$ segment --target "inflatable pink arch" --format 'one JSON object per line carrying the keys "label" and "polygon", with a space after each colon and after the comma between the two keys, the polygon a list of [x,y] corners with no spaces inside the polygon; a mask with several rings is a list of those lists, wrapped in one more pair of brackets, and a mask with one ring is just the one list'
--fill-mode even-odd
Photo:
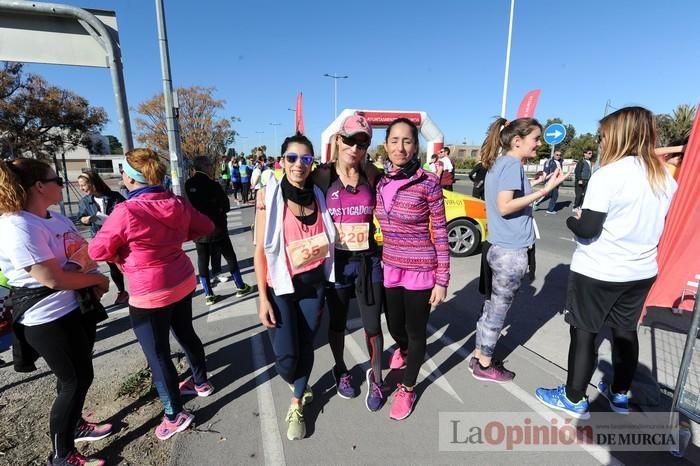
{"label": "inflatable pink arch", "polygon": [[[427,142],[427,148],[422,148],[427,154],[431,155],[438,152],[444,146],[444,138],[443,134],[426,112],[416,111],[398,111],[345,109],[338,116],[323,132],[321,138],[321,162],[327,162],[331,153],[331,139],[340,129],[343,121],[349,116],[355,114],[359,114],[363,115],[374,129],[381,128],[386,128],[393,120],[403,117],[412,121],[418,126],[420,133]],[[375,138],[374,145],[379,142]]]}

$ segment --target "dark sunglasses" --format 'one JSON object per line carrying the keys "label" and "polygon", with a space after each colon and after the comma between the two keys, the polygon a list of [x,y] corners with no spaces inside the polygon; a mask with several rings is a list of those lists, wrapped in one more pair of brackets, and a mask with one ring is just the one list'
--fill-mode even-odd
{"label": "dark sunglasses", "polygon": [[313,163],[314,159],[313,155],[309,154],[300,155],[295,153],[286,153],[285,157],[288,163],[293,164],[300,158],[303,165],[309,166]]}
{"label": "dark sunglasses", "polygon": [[344,144],[351,147],[353,146],[357,146],[359,150],[365,150],[370,146],[370,142],[361,142],[353,137],[344,136],[340,136]]}
{"label": "dark sunglasses", "polygon": [[42,179],[36,180],[44,183],[55,182],[59,187],[63,187],[64,186],[64,182],[62,178],[57,176],[57,177],[45,179]]}

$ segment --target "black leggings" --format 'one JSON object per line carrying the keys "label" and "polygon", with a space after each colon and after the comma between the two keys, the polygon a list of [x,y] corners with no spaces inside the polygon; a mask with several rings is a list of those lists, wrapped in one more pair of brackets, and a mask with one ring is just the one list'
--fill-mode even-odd
{"label": "black leggings", "polygon": [[[597,354],[595,343],[596,334],[571,326],[570,331],[571,340],[568,357],[568,373],[566,387],[566,391],[568,399],[575,403],[584,398],[596,366]],[[636,330],[623,330],[612,328],[613,341],[612,346],[612,358],[614,375],[611,390],[615,393],[626,393],[630,388],[638,362],[639,346]]]}
{"label": "black leggings", "polygon": [[326,299],[330,315],[329,328],[329,345],[333,354],[337,371],[342,373],[348,371],[343,358],[344,349],[345,331],[350,300],[357,296],[357,303],[360,313],[365,334],[365,339],[375,383],[382,384],[382,368],[381,361],[383,350],[383,336],[381,326],[381,315],[383,295],[383,286],[382,282],[372,283],[373,305],[367,304],[365,295],[358,291],[358,286],[352,286],[337,288],[331,284],[326,291]]}
{"label": "black leggings", "polygon": [[125,291],[124,277],[122,272],[119,269],[116,264],[107,262],[110,270],[110,275],[113,281],[117,287],[118,291],[121,292]]}
{"label": "black leggings", "polygon": [[403,386],[413,387],[416,382],[420,367],[424,360],[426,348],[427,334],[427,325],[431,307],[429,300],[433,290],[408,290],[402,287],[385,288],[387,324],[390,333],[398,345],[401,351],[407,353],[406,368],[403,377]]}
{"label": "black leggings", "polygon": [[249,200],[250,182],[241,182],[241,194],[242,200],[243,202],[247,202]]}
{"label": "black leggings", "polygon": [[[229,272],[233,275],[240,275],[240,271],[236,255],[229,237],[227,235],[221,240],[205,243],[195,243],[197,255],[198,276],[205,279],[210,290],[211,288],[209,268],[210,258],[212,263],[212,273],[220,273],[221,267],[220,257],[223,256],[229,267]],[[218,254],[218,259],[216,264],[214,257]]]}
{"label": "black leggings", "polygon": [[85,398],[93,379],[92,351],[95,341],[96,327],[95,322],[83,317],[81,310],[77,309],[62,317],[49,323],[33,326],[25,326],[24,333],[27,341],[44,359],[51,370],[57,377],[57,394],[50,411],[49,425],[53,449],[52,455],[61,458],[67,456],[74,448],[74,440],[75,430],[81,418]]}

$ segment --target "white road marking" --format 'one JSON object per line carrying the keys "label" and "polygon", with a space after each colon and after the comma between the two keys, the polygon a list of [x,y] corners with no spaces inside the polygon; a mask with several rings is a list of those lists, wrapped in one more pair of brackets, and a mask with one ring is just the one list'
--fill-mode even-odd
{"label": "white road marking", "polygon": [[244,301],[231,303],[225,301],[220,304],[216,304],[210,307],[207,313],[207,322],[211,323],[231,318],[254,315],[257,315],[258,312],[256,299],[249,299]]}
{"label": "white road marking", "polygon": [[[440,371],[434,361],[426,354],[425,362],[430,370],[420,367],[420,373],[424,378],[428,378],[449,395],[459,402],[463,404],[463,400],[461,398]],[[346,346],[351,355],[356,362],[364,365],[367,361],[368,357],[353,337],[346,339]],[[385,347],[389,347],[395,344],[395,342],[389,333],[383,320],[382,324],[384,337]],[[361,318],[356,318],[348,321],[346,327],[350,330],[358,328],[361,324]],[[430,332],[436,332],[433,328]]]}
{"label": "white road marking", "polygon": [[[513,382],[502,384],[493,384],[505,390],[525,404],[534,412],[544,419],[548,421],[555,417],[561,426],[565,423],[563,418],[545,406],[535,397],[521,388]],[[603,464],[610,465],[621,465],[623,464],[602,447],[594,445],[580,445],[583,449],[597,460]],[[441,335],[440,340],[443,344],[455,352],[466,360],[472,353],[463,348],[461,342],[454,342],[448,336]],[[430,332],[435,333],[435,329],[429,325],[428,328]],[[471,337],[472,333],[465,338]]]}
{"label": "white road marking", "polygon": [[576,242],[574,238],[572,237],[559,237],[559,239],[569,242]]}
{"label": "white road marking", "polygon": [[286,465],[283,446],[279,430],[276,412],[268,375],[266,373],[268,367],[265,363],[265,354],[263,342],[263,332],[252,335],[251,341],[252,349],[252,354],[254,366],[259,368],[256,372],[257,385],[256,394],[257,394],[261,436],[265,465]]}
{"label": "white road marking", "polygon": [[[502,384],[493,384],[499,386],[524,403],[534,412],[547,421],[556,418],[560,425],[566,424],[564,418],[548,408],[544,405],[532,395],[518,386],[514,382]],[[622,466],[624,464],[613,456],[604,448],[600,446],[584,444],[580,447],[602,464],[607,465]]]}

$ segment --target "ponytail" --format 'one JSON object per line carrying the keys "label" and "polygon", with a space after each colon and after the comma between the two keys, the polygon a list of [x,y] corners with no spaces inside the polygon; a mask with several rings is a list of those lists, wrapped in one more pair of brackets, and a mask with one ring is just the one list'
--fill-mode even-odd
{"label": "ponytail", "polygon": [[530,118],[521,118],[508,122],[505,118],[499,117],[489,127],[486,138],[481,147],[481,161],[483,166],[488,170],[493,166],[498,156],[501,149],[510,150],[512,141],[516,136],[524,138],[536,128],[542,130],[542,126],[536,119]]}
{"label": "ponytail", "polygon": [[500,150],[500,135],[502,127],[506,125],[507,121],[505,118],[499,117],[490,125],[487,131],[487,135],[480,149],[480,157],[483,166],[488,170],[493,166]]}

